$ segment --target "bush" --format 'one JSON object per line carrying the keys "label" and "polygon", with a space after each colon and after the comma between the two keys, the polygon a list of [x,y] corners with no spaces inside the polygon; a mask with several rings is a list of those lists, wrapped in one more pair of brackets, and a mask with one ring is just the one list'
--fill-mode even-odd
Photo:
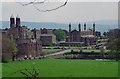
{"label": "bush", "polygon": [[91,51],[91,53],[94,53],[94,51]]}
{"label": "bush", "polygon": [[81,53],[84,51],[80,50],[80,54]]}
{"label": "bush", "polygon": [[8,60],[2,60],[2,63],[8,63]]}

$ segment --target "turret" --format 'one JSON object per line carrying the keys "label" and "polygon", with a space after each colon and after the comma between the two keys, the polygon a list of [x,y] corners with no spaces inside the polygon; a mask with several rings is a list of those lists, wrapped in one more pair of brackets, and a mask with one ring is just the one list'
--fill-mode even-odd
{"label": "turret", "polygon": [[93,23],[93,35],[95,35],[95,23]]}
{"label": "turret", "polygon": [[69,23],[69,42],[71,42],[71,23]]}
{"label": "turret", "polygon": [[78,33],[79,39],[79,43],[81,40],[81,25],[80,22],[78,26],[79,30],[79,35]]}
{"label": "turret", "polygon": [[21,26],[20,23],[20,19],[18,14],[16,17],[16,27],[20,27]]}
{"label": "turret", "polygon": [[13,14],[12,14],[10,18],[10,28],[15,27],[15,20]]}
{"label": "turret", "polygon": [[80,22],[78,26],[79,28],[79,32],[81,32],[81,26]]}
{"label": "turret", "polygon": [[84,30],[86,30],[86,23],[84,23]]}

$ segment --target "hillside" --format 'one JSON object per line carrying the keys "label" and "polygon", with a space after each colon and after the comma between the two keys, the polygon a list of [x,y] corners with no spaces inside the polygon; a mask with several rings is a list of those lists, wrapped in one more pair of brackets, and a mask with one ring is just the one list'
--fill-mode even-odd
{"label": "hillside", "polygon": [[[55,29],[59,29],[59,28],[68,30],[68,24],[66,23],[61,23],[47,22],[21,22],[21,25],[29,26],[27,27],[31,29],[35,28],[39,29],[42,28]],[[113,29],[118,27],[117,21],[112,20],[114,21],[110,20],[110,21],[105,20],[107,21],[98,21],[94,22],[96,23],[96,30],[102,32],[103,33],[105,31],[109,31],[107,30]],[[9,28],[9,21],[2,21],[2,28]],[[72,23],[72,29],[78,29],[78,23]],[[92,22],[87,22],[87,28],[91,28],[92,30]],[[82,26],[81,26],[83,30],[83,23],[81,23]]]}

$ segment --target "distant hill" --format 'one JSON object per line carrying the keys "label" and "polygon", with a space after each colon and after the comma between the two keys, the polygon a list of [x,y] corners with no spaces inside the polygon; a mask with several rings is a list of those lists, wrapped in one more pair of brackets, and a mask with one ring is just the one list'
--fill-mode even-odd
{"label": "distant hill", "polygon": [[[55,29],[59,29],[59,28],[68,30],[68,24],[66,23],[61,23],[47,22],[21,22],[21,25],[29,26],[27,27],[31,29],[35,28],[39,29],[42,28]],[[112,20],[108,21],[110,20],[106,21],[107,20],[103,21],[98,21],[94,22],[96,23],[96,30],[102,32],[103,33],[105,31],[109,31],[107,30],[113,29],[118,27],[118,25],[117,21]],[[2,28],[9,28],[9,21],[4,21],[0,22],[1,24],[2,22]],[[71,23],[72,25],[72,29],[78,29],[78,24],[76,23]],[[92,24],[94,23],[90,22],[86,22],[87,24],[87,28],[91,28],[92,30]],[[81,23],[82,26],[81,26],[83,30],[83,23]]]}

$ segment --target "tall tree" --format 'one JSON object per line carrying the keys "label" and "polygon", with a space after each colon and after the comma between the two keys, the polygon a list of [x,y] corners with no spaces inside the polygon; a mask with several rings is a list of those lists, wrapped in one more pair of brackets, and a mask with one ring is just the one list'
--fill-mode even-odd
{"label": "tall tree", "polygon": [[17,52],[16,43],[9,38],[8,36],[4,35],[2,35],[2,61],[9,61],[7,60],[12,59],[14,62],[15,53]]}
{"label": "tall tree", "polygon": [[115,38],[117,39],[114,39],[108,43],[108,47],[111,51],[111,53],[116,60],[119,60],[120,58],[120,38]]}
{"label": "tall tree", "polygon": [[57,41],[64,41],[66,38],[66,33],[61,29],[55,29],[53,32],[56,36]]}

